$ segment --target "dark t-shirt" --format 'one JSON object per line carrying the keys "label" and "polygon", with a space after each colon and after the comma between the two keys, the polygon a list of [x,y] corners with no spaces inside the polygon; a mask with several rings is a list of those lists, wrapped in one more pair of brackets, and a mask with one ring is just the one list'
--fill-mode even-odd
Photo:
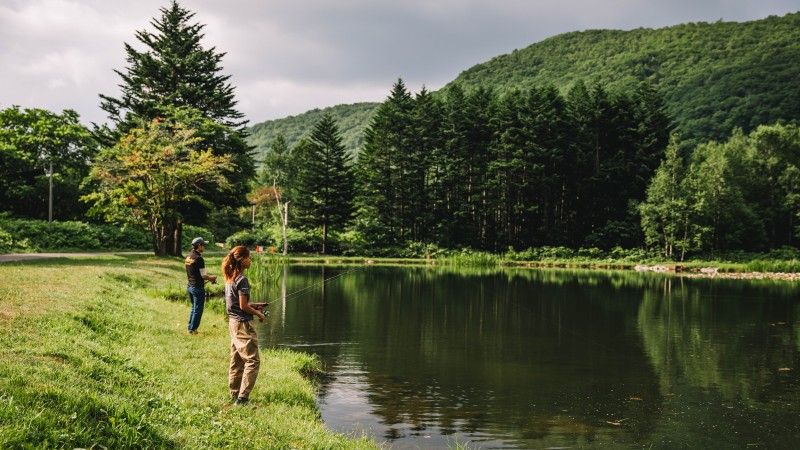
{"label": "dark t-shirt", "polygon": [[240,294],[245,294],[249,296],[250,290],[249,280],[243,275],[240,274],[231,281],[226,281],[225,288],[226,309],[229,317],[234,318],[240,321],[250,321],[253,319],[253,315],[243,312],[239,305],[239,298]]}
{"label": "dark t-shirt", "polygon": [[185,265],[189,286],[198,287],[203,287],[204,283],[200,270],[205,268],[204,260],[200,253],[195,250],[192,250],[185,260]]}

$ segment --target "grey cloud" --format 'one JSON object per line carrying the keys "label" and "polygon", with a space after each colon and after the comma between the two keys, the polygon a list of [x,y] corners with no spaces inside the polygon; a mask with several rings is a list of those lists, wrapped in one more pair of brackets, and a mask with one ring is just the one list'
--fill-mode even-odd
{"label": "grey cloud", "polygon": [[[456,76],[462,69],[562,32],[592,28],[613,28],[660,27],[689,21],[748,20],[800,10],[800,0],[719,0],[693,1],[617,0],[613,1],[437,0],[378,1],[374,0],[291,0],[221,2],[217,0],[186,0],[180,3],[196,12],[196,21],[207,24],[205,44],[228,53],[223,61],[225,73],[231,74],[243,112],[253,120],[273,118],[335,103],[382,100],[394,80],[401,75],[414,90],[425,84],[434,90]],[[134,31],[150,26],[149,22],[168,1],[73,0],[0,0],[0,66],[8,69],[0,71],[0,107],[15,103],[58,110],[69,107],[78,110],[86,121],[103,121],[97,93],[113,94],[119,81],[112,69],[125,67],[123,42],[135,43]]]}

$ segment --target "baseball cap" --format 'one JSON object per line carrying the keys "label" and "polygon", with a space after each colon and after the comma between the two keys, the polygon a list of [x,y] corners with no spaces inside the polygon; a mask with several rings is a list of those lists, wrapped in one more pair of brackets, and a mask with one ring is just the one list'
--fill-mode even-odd
{"label": "baseball cap", "polygon": [[201,237],[195,237],[191,242],[191,243],[193,246],[204,245],[208,243]]}

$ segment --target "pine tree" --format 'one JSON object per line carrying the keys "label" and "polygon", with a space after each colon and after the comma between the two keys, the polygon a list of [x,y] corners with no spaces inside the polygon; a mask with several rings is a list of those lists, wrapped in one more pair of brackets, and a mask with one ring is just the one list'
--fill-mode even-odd
{"label": "pine tree", "polygon": [[443,115],[441,102],[435,98],[424,88],[415,96],[410,133],[410,149],[412,166],[411,175],[412,176],[409,209],[413,211],[411,236],[414,241],[430,243],[434,241],[434,235],[433,231],[435,220],[432,194],[430,186],[435,176],[432,169],[435,158],[441,151],[443,143],[441,130]]}
{"label": "pine tree", "polygon": [[310,138],[297,147],[297,183],[294,200],[300,221],[308,226],[320,227],[322,232],[321,253],[326,254],[328,236],[330,231],[343,229],[352,216],[353,206],[354,180],[348,156],[342,143],[341,134],[335,121],[330,114],[326,113],[315,126]]}
{"label": "pine tree", "polygon": [[416,212],[410,209],[407,195],[414,190],[411,168],[413,161],[411,156],[412,118],[414,101],[400,78],[394,85],[388,98],[378,109],[365,133],[365,145],[357,160],[357,173],[359,190],[357,203],[359,220],[357,227],[369,240],[386,247],[396,245],[411,237],[412,217]]}
{"label": "pine tree", "polygon": [[230,76],[218,73],[222,70],[221,61],[226,53],[217,53],[215,48],[206,49],[201,46],[202,32],[204,25],[191,22],[195,14],[173,1],[170,6],[160,9],[161,17],[152,19],[151,24],[159,33],[152,33],[146,30],[137,31],[136,38],[148,49],[141,52],[125,42],[125,49],[129,65],[125,71],[114,70],[122,79],[120,98],[101,94],[101,108],[106,111],[119,132],[124,133],[131,124],[132,115],[144,120],[151,120],[163,114],[163,108],[169,105],[177,107],[186,106],[200,110],[204,116],[235,129],[241,129],[247,122],[240,120],[244,115],[235,109],[234,88],[229,82]]}

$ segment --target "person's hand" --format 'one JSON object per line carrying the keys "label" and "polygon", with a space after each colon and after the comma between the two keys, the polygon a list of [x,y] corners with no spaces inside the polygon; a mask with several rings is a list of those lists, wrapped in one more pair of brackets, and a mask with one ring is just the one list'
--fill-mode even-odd
{"label": "person's hand", "polygon": [[212,284],[216,284],[217,277],[212,275],[210,275],[209,278]]}
{"label": "person's hand", "polygon": [[257,310],[259,321],[262,322],[266,319],[266,317],[261,311]]}

